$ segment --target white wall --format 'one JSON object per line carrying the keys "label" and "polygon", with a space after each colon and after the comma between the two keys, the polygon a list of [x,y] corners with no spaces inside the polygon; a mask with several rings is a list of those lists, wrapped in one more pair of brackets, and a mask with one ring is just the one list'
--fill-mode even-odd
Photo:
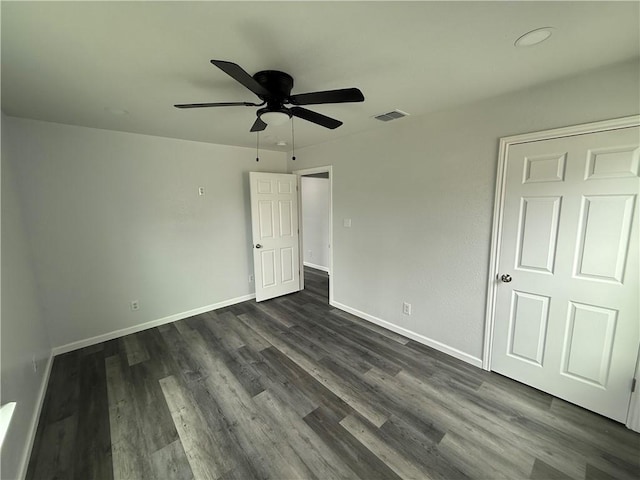
{"label": "white wall", "polygon": [[[43,389],[51,352],[47,331],[40,308],[32,265],[30,246],[24,227],[22,211],[11,161],[16,156],[10,148],[9,133],[3,129],[2,133],[1,192],[1,226],[2,232],[1,255],[2,262],[1,275],[1,358],[0,376],[1,380],[0,403],[18,402],[1,451],[1,478],[6,479],[18,478],[26,461],[26,457],[39,411],[40,394]],[[35,356],[38,371],[34,373],[31,362]],[[3,115],[2,120],[4,126],[7,119]]]}
{"label": "white wall", "polygon": [[302,204],[304,264],[316,268],[328,271],[329,265],[329,178],[302,177],[301,181],[302,187]]}
{"label": "white wall", "polygon": [[[635,114],[640,110],[640,84],[638,62],[631,62],[450,110],[419,117],[409,117],[385,124],[371,131],[296,151],[297,162],[289,164],[290,171],[324,165],[330,157],[333,165],[333,283],[335,304],[420,335],[423,341],[479,365],[482,351],[491,227],[499,137]],[[413,315],[402,314],[402,301],[412,303]],[[352,228],[343,228],[344,218],[352,218]]]}
{"label": "white wall", "polygon": [[[255,291],[248,278],[252,271],[248,172],[252,170],[282,172],[287,168],[284,153],[261,151],[259,164],[255,160],[255,151],[248,149],[11,118],[6,118],[2,129],[9,129],[29,237],[32,241],[36,277],[52,344],[57,347],[211,306],[231,300],[244,298]],[[131,311],[131,300],[139,300],[140,310]],[[205,187],[206,196],[198,196],[199,186]]]}

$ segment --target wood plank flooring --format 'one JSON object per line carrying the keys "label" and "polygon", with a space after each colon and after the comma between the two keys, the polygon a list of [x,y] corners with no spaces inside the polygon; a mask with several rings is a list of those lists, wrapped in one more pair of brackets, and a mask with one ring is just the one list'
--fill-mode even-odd
{"label": "wood plank flooring", "polygon": [[470,479],[634,479],[640,477],[640,436],[617,423],[493,373],[485,372],[413,341],[328,306],[326,273],[305,269],[305,291],[258,304],[250,301],[55,357],[27,475],[27,479],[221,479]]}

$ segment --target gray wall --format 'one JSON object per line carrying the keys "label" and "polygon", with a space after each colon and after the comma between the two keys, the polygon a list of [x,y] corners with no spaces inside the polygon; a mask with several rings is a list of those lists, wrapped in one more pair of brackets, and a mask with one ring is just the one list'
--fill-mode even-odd
{"label": "gray wall", "polygon": [[[259,164],[255,160],[255,150],[11,118],[2,125],[10,130],[19,190],[23,203],[28,234],[33,246],[35,269],[41,299],[53,346],[57,347],[191,311],[249,295],[255,291],[248,277],[252,271],[248,174],[249,170],[283,172],[286,167],[285,155],[278,152],[261,152]],[[140,309],[132,312],[130,305],[131,300],[139,300]],[[205,187],[205,196],[198,196],[199,186]]]}
{"label": "gray wall", "polygon": [[[4,479],[17,479],[26,460],[27,449],[37,418],[40,393],[46,381],[44,377],[51,352],[47,330],[39,303],[30,247],[23,220],[23,215],[11,160],[16,158],[15,152],[10,149],[9,134],[4,128],[8,119],[3,116],[1,178],[1,225],[2,233],[1,256],[2,261],[1,330],[1,357],[0,362],[1,394],[0,403],[18,402],[2,448],[0,476]],[[33,370],[32,361],[35,357],[38,371]]]}
{"label": "gray wall", "polygon": [[[499,137],[636,114],[640,111],[639,64],[635,61],[454,109],[419,117],[409,117],[385,124],[371,131],[296,151],[297,161],[288,163],[290,170],[333,164],[334,245],[333,285],[335,302],[418,335],[427,342],[478,365],[482,354],[490,240]],[[413,314],[408,316],[401,314],[404,300],[412,304]],[[343,228],[344,218],[352,218],[352,228]]]}

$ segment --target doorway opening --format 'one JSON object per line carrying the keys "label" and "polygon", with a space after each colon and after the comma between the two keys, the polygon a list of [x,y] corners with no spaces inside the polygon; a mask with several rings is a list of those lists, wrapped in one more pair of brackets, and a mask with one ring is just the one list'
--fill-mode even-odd
{"label": "doorway opening", "polygon": [[299,240],[300,263],[305,273],[300,276],[300,289],[306,288],[320,295],[325,295],[330,305],[333,300],[332,276],[333,272],[333,262],[332,245],[333,241],[332,228],[332,166],[326,166],[318,167],[294,171],[298,178],[299,227],[300,231]]}

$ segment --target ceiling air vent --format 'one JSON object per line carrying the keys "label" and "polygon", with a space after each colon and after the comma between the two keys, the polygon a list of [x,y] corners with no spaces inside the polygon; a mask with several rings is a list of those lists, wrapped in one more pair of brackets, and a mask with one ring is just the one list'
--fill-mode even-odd
{"label": "ceiling air vent", "polygon": [[397,109],[390,112],[374,116],[374,118],[381,121],[386,122],[401,118],[410,115],[407,113]]}

